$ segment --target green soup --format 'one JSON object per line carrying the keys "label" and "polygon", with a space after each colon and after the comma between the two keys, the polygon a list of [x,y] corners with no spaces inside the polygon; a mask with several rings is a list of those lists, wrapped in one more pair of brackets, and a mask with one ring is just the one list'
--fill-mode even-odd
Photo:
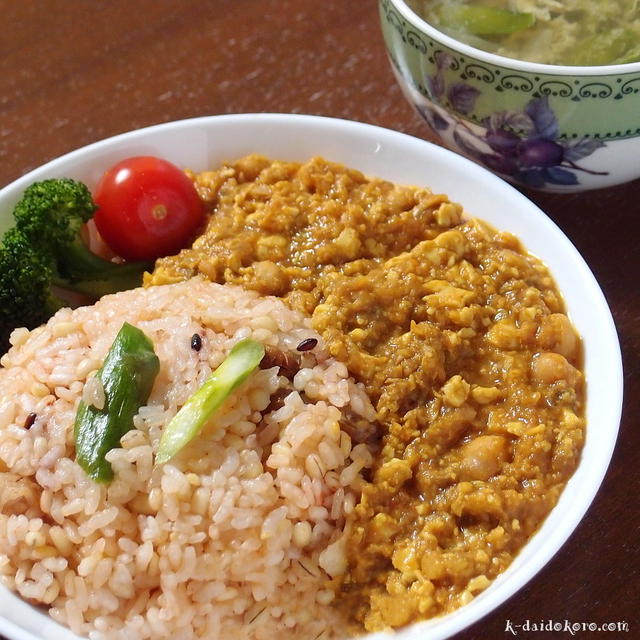
{"label": "green soup", "polygon": [[439,30],[474,47],[504,56],[539,63],[565,65],[595,65],[618,64],[640,61],[640,0],[407,0],[414,11]]}

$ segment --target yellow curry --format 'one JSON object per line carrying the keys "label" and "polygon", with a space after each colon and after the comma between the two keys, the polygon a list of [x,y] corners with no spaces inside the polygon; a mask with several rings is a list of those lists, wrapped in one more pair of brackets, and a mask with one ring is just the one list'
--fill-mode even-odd
{"label": "yellow curry", "polygon": [[424,188],[399,186],[317,158],[303,164],[280,162],[254,155],[192,177],[211,214],[206,228],[190,249],[160,260],[145,285],[177,282],[201,273],[215,282],[236,284],[284,298],[289,305],[311,316],[313,327],[323,335],[332,355],[346,363],[352,375],[363,383],[377,410],[375,430],[349,425],[377,450],[376,464],[349,524],[349,570],[335,586],[357,629],[379,630],[446,613],[468,602],[506,568],[551,510],[578,462],[584,438],[584,391],[580,341],[564,311],[563,300],[545,266],[509,234],[496,231],[481,221],[466,218],[460,206]]}

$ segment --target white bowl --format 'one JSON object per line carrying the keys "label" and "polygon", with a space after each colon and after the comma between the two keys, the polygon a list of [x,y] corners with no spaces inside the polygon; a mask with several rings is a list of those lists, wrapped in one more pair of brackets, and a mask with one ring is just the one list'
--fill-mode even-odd
{"label": "white bowl", "polygon": [[[301,161],[317,154],[360,170],[367,175],[381,177],[399,183],[428,186],[465,205],[468,215],[482,218],[496,227],[516,234],[527,248],[547,263],[565,297],[569,315],[584,340],[587,389],[587,437],[580,464],[552,513],[510,566],[490,587],[467,605],[446,616],[410,626],[394,635],[377,634],[370,639],[392,637],[398,640],[438,640],[449,637],[482,618],[521,588],[553,557],[579,523],[601,484],[613,451],[620,420],[623,384],[620,351],[616,331],[607,303],[591,271],[569,240],[539,208],[508,184],[476,164],[452,152],[413,137],[361,123],[311,116],[271,114],[249,114],[207,117],[160,125],[124,134],[84,147],[34,170],[0,191],[0,233],[9,225],[8,213],[27,185],[40,179],[66,176],[85,181],[92,188],[104,170],[119,160],[132,155],[151,154],[161,156],[180,166],[200,171],[254,151],[276,158]],[[0,586],[0,631],[11,640],[70,640],[77,637],[36,609]]]}

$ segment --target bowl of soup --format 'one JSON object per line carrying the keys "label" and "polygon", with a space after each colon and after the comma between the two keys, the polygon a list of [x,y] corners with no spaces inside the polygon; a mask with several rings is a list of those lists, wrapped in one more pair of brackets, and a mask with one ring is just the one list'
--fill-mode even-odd
{"label": "bowl of soup", "polygon": [[383,36],[391,65],[406,96],[444,145],[468,157],[517,185],[547,191],[574,192],[611,186],[640,178],[640,166],[634,159],[640,150],[640,7],[632,0],[609,2],[583,0],[379,0]]}

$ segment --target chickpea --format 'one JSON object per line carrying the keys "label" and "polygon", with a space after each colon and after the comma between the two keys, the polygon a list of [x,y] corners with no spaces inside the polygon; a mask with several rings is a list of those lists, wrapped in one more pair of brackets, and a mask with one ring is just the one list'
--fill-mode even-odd
{"label": "chickpea", "polygon": [[467,480],[486,480],[497,473],[504,462],[507,458],[508,452],[507,440],[503,436],[493,435],[484,435],[476,437],[464,444],[461,450],[462,457],[460,466],[462,479]]}
{"label": "chickpea", "polygon": [[574,361],[577,355],[579,345],[576,333],[568,317],[564,314],[556,313],[544,317],[542,320],[537,332],[536,339],[539,346],[546,351],[551,351],[560,354],[570,361]]}
{"label": "chickpea", "polygon": [[521,326],[517,326],[511,319],[505,319],[495,322],[487,332],[487,338],[491,344],[502,349],[518,350],[524,345],[531,344],[535,336],[535,325],[530,322],[524,322]]}
{"label": "chickpea", "polygon": [[545,384],[550,384],[562,380],[573,386],[577,383],[581,375],[579,371],[568,362],[566,358],[558,353],[546,352],[542,352],[534,355],[531,364],[532,376],[535,381]]}
{"label": "chickpea", "polygon": [[255,277],[255,288],[262,293],[270,295],[283,295],[288,291],[289,285],[289,279],[284,269],[270,260],[254,262],[253,266]]}

